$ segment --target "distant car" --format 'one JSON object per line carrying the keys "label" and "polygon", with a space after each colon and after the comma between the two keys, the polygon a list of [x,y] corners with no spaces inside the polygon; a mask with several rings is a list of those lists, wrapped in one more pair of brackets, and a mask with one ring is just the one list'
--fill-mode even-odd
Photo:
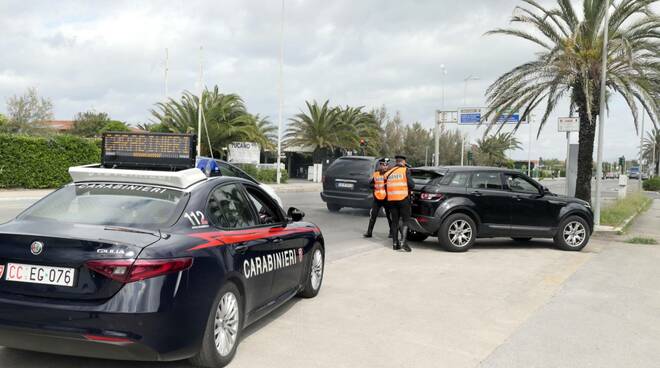
{"label": "distant car", "polygon": [[437,236],[441,246],[447,250],[456,252],[467,251],[479,237],[510,237],[519,242],[524,242],[534,238],[553,238],[557,247],[564,250],[579,251],[586,245],[593,230],[593,214],[589,203],[579,199],[553,194],[545,187],[522,173],[513,170],[487,167],[436,167],[411,169],[413,177],[427,176],[430,180],[422,187],[416,185],[413,195],[412,208],[412,219],[407,236],[409,240],[421,241],[430,236]]}
{"label": "distant car", "polygon": [[[213,159],[206,157],[199,157],[197,160],[197,166],[209,176],[225,176],[242,178],[258,185],[272,197],[276,200],[281,207],[283,207],[283,203],[280,197],[272,187],[266,184],[259,182],[244,171],[236,166],[223,160]],[[213,161],[215,165],[212,164]]]}
{"label": "distant car", "polygon": [[641,175],[639,167],[631,167],[628,171],[628,175],[629,179],[640,179]]}
{"label": "distant car", "polygon": [[367,209],[371,208],[373,201],[373,195],[371,187],[369,183],[376,168],[376,158],[367,156],[343,156],[334,161],[326,170],[323,180],[323,189],[321,196],[329,211],[336,212],[345,207],[360,208]]}

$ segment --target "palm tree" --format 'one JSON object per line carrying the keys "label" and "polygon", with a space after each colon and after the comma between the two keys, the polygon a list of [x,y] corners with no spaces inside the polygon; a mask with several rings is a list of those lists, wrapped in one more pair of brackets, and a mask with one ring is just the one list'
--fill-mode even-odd
{"label": "palm tree", "polygon": [[[343,128],[351,131],[352,134],[347,134],[347,141],[343,142],[343,148],[353,150],[362,149],[363,153],[367,155],[377,155],[380,148],[381,129],[378,122],[373,114],[362,111],[363,107],[353,107],[347,106],[339,111],[338,118]],[[366,143],[366,147],[360,147],[360,140],[364,139]]]}
{"label": "palm tree", "polygon": [[[208,133],[200,136],[202,140],[203,153],[208,154],[211,148],[206,144],[209,140],[213,150],[218,152],[232,142],[239,141],[250,141],[259,143],[263,147],[267,147],[271,143],[267,135],[267,122],[255,115],[248,113],[243,100],[237,94],[222,94],[217,85],[211,90],[205,89],[202,95],[203,107],[203,121],[205,120]],[[153,119],[171,132],[188,133],[197,133],[199,97],[186,90],[179,101],[170,98],[166,103],[158,102],[151,111]]]}
{"label": "palm tree", "polygon": [[647,137],[644,138],[642,145],[642,157],[647,160],[648,164],[655,164],[654,170],[654,174],[658,176],[660,165],[660,128],[654,128],[651,132],[647,132]]}
{"label": "palm tree", "polygon": [[601,61],[605,12],[614,7],[608,25],[609,32],[607,83],[608,92],[621,94],[632,112],[635,128],[638,124],[638,102],[657,126],[659,113],[659,101],[655,97],[660,89],[659,35],[660,19],[649,7],[656,0],[583,0],[581,16],[577,14],[570,0],[557,0],[557,7],[545,8],[533,0],[522,0],[525,5],[516,7],[511,22],[532,26],[530,30],[510,28],[492,30],[486,34],[500,34],[518,37],[534,43],[541,48],[536,59],[518,66],[498,78],[486,91],[489,108],[484,117],[490,128],[505,111],[522,111],[521,120],[526,120],[533,109],[542,104],[546,105],[540,121],[539,135],[549,116],[564,96],[570,98],[570,115],[576,112],[580,119],[578,169],[576,196],[587,201],[591,199],[590,179],[592,174],[594,133],[599,112]]}
{"label": "palm tree", "polygon": [[329,101],[326,100],[321,106],[315,101],[312,102],[306,101],[307,113],[303,112],[296,114],[294,118],[290,119],[291,122],[284,136],[287,146],[292,146],[313,147],[313,158],[315,162],[319,161],[330,156],[334,151],[345,147],[346,142],[353,144],[354,137],[351,130],[347,129],[339,118],[340,110],[334,107],[329,107]]}
{"label": "palm tree", "polygon": [[507,166],[510,160],[507,157],[505,153],[507,150],[520,149],[521,145],[520,141],[513,135],[513,131],[506,133],[499,133],[489,136],[485,136],[478,140],[475,149],[474,147],[476,164],[487,166]]}

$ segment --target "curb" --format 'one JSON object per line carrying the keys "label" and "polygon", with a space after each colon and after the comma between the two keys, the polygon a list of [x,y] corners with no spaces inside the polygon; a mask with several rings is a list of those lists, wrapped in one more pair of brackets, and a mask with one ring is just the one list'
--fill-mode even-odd
{"label": "curb", "polygon": [[320,184],[316,185],[289,185],[285,184],[280,186],[271,185],[275,191],[280,193],[297,192],[321,192],[322,187]]}

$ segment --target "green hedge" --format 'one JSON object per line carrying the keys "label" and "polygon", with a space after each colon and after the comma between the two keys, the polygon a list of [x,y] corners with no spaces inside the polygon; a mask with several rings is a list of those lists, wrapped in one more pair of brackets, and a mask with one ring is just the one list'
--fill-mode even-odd
{"label": "green hedge", "polygon": [[[247,164],[237,164],[235,165],[241,168],[241,169],[261,183],[276,183],[277,169],[260,169],[255,166],[257,165]],[[285,170],[281,170],[281,183],[286,183],[288,179],[288,172]]]}
{"label": "green hedge", "polygon": [[81,165],[100,162],[100,145],[95,140],[66,135],[57,135],[49,138],[21,135],[0,134],[0,188],[57,188],[71,181],[68,171],[69,166]]}
{"label": "green hedge", "polygon": [[660,176],[656,176],[647,180],[643,181],[643,189],[649,191],[660,191]]}

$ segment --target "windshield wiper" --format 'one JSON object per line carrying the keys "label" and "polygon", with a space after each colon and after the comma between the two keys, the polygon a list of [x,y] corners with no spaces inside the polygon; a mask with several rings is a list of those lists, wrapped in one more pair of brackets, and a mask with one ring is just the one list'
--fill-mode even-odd
{"label": "windshield wiper", "polygon": [[103,230],[115,231],[120,231],[133,233],[137,233],[153,235],[153,236],[160,237],[160,232],[149,231],[147,230],[142,230],[131,228],[115,226],[107,226],[103,228],[105,229]]}

